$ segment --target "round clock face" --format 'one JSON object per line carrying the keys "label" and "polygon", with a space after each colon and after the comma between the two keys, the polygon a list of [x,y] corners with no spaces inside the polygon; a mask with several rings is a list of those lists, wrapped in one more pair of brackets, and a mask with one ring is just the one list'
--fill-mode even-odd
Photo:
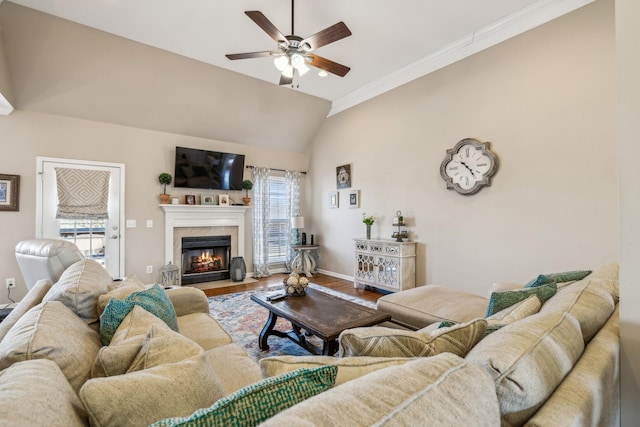
{"label": "round clock face", "polygon": [[482,187],[490,185],[490,180],[497,169],[498,164],[498,160],[494,153],[490,151],[488,142],[482,143],[474,139],[467,138],[461,141],[453,148],[448,150],[440,169],[442,178],[446,181],[448,189],[452,189],[461,194],[468,195],[478,192]]}

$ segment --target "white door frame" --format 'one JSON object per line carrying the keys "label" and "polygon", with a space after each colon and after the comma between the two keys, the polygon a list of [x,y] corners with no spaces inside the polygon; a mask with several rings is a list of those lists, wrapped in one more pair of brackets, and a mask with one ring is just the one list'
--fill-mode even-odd
{"label": "white door frame", "polygon": [[[118,261],[119,267],[119,277],[123,277],[125,273],[125,214],[125,165],[121,163],[116,163],[70,159],[43,157],[38,156],[36,159],[36,169],[38,176],[36,180],[36,207],[41,206],[43,199],[43,166],[45,162],[60,163],[65,163],[76,166],[85,165],[99,167],[119,168],[120,172],[120,188],[117,190],[119,194],[119,219],[118,223],[119,241],[118,247],[119,251],[119,257]],[[43,219],[42,208],[36,210],[35,236],[38,238],[43,238]],[[107,233],[104,238],[109,238]]]}

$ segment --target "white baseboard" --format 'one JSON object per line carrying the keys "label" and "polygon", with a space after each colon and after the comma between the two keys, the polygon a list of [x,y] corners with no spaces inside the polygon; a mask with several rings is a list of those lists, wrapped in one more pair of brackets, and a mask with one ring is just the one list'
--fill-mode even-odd
{"label": "white baseboard", "polygon": [[349,281],[353,281],[355,279],[351,276],[349,276],[329,271],[321,269],[318,269],[318,272],[322,274],[338,278]]}

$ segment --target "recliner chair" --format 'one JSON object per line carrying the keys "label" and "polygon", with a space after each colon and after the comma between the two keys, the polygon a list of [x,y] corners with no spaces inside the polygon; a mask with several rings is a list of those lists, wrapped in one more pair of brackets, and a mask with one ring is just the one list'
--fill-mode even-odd
{"label": "recliner chair", "polygon": [[69,241],[58,239],[30,239],[19,242],[16,246],[15,252],[17,261],[29,291],[39,279],[49,279],[52,283],[56,283],[64,271],[71,265],[84,259],[83,255],[76,245]]}

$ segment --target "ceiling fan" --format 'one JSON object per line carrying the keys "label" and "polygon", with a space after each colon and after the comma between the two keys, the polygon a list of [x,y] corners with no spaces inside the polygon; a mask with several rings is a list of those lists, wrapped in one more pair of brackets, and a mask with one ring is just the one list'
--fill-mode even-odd
{"label": "ceiling fan", "polygon": [[226,54],[227,59],[234,60],[265,57],[274,57],[275,66],[281,73],[279,85],[292,84],[295,74],[303,75],[309,70],[307,64],[324,71],[343,77],[350,71],[349,67],[319,56],[311,52],[321,47],[347,37],[352,34],[344,22],[339,22],[305,39],[294,34],[294,0],[291,0],[291,35],[284,36],[260,11],[245,11],[246,15],[251,19],[273,39],[277,42],[277,50],[232,54]]}

